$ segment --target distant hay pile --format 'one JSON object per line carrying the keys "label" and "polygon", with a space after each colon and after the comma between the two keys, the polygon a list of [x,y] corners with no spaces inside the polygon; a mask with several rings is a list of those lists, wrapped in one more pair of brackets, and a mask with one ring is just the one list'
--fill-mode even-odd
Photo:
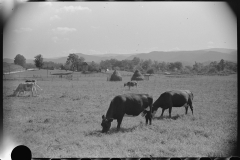
{"label": "distant hay pile", "polygon": [[119,72],[115,70],[111,76],[109,80],[112,81],[122,81],[122,77]]}
{"label": "distant hay pile", "polygon": [[144,77],[139,70],[136,70],[133,75],[131,79],[131,81],[136,80],[137,81],[144,80]]}

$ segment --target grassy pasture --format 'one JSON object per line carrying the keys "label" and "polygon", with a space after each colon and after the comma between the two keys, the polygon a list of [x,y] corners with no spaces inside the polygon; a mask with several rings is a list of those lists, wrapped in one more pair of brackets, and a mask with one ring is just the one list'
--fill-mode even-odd
{"label": "grassy pasture", "polygon": [[[22,80],[7,81],[3,81],[3,122],[4,132],[13,137],[20,143],[28,146],[31,150],[34,157],[48,158],[77,157],[173,157],[199,157],[208,156],[227,157],[232,155],[237,143],[237,75],[223,76],[191,76],[178,78],[162,76],[152,76],[149,81],[140,81],[137,88],[133,88],[123,87],[123,83],[130,80],[129,76],[123,77],[123,82],[112,82],[106,81],[106,76],[81,76],[78,81],[70,81],[66,80],[58,81],[38,81],[38,84],[44,91],[38,91],[39,96],[35,97],[24,96],[20,97],[10,97],[13,91]],[[189,109],[187,116],[184,108],[172,108],[172,118],[168,119],[168,110],[166,110],[163,117],[159,117],[161,113],[161,109],[159,109],[151,125],[145,125],[145,120],[142,116],[134,117],[124,117],[120,132],[116,131],[117,122],[114,120],[108,134],[101,134],[101,116],[106,113],[110,103],[114,96],[125,93],[147,93],[153,96],[154,101],[165,91],[174,89],[188,89],[192,91],[194,95],[193,103],[194,111],[194,116]]]}

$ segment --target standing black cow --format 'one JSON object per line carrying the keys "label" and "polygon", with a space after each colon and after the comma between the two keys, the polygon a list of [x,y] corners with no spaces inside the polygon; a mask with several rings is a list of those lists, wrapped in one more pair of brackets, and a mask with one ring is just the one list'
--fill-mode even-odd
{"label": "standing black cow", "polygon": [[127,86],[129,87],[129,91],[131,86],[132,87],[136,86],[137,88],[137,82],[135,81],[129,81],[131,82],[124,83],[124,87]]}
{"label": "standing black cow", "polygon": [[171,90],[173,91],[168,91],[161,94],[159,98],[153,103],[153,107],[152,109],[153,113],[153,117],[155,115],[158,108],[160,107],[162,108],[162,112],[161,116],[163,116],[164,111],[167,109],[169,109],[169,117],[171,117],[171,113],[172,107],[180,107],[184,106],[187,114],[188,108],[189,105],[190,107],[193,115],[193,108],[192,104],[193,98],[193,94],[191,91],[187,90]]}
{"label": "standing black cow", "polygon": [[111,122],[115,119],[116,119],[118,123],[117,128],[118,131],[120,128],[121,123],[124,116],[138,116],[141,112],[146,115],[145,117],[146,121],[146,125],[148,123],[148,119],[151,126],[152,116],[152,108],[153,98],[147,94],[137,94],[129,93],[127,94],[119,95],[114,98],[111,102],[108,110],[106,114],[106,118],[103,114],[102,119],[102,121],[101,126],[103,127],[102,132],[106,132],[110,129],[111,125]]}

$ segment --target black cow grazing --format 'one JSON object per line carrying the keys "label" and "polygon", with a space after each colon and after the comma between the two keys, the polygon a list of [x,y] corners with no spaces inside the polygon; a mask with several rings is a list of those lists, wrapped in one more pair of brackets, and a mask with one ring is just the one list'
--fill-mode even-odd
{"label": "black cow grazing", "polygon": [[124,87],[127,86],[129,87],[129,91],[131,86],[132,87],[136,86],[137,88],[137,82],[135,81],[129,81],[131,82],[124,83]]}
{"label": "black cow grazing", "polygon": [[138,116],[141,112],[143,115],[141,116],[145,116],[146,122],[147,125],[149,119],[149,123],[151,126],[152,116],[152,108],[153,98],[147,94],[137,94],[129,93],[127,94],[119,95],[114,98],[111,102],[108,110],[106,114],[106,118],[103,114],[102,119],[101,127],[102,126],[103,127],[102,131],[103,133],[109,131],[109,130],[111,126],[111,122],[115,119],[118,121],[117,130],[121,129],[120,128],[121,123],[124,116],[129,116],[133,117]]}
{"label": "black cow grazing", "polygon": [[189,105],[190,107],[193,115],[193,108],[192,104],[193,98],[193,94],[191,91],[187,90],[171,90],[173,91],[168,91],[161,94],[159,98],[153,103],[153,107],[152,109],[153,113],[153,117],[155,115],[158,108],[160,107],[162,108],[162,112],[161,116],[163,116],[164,111],[167,109],[169,109],[169,117],[171,117],[171,113],[172,107],[180,107],[184,106],[187,114],[188,108]]}

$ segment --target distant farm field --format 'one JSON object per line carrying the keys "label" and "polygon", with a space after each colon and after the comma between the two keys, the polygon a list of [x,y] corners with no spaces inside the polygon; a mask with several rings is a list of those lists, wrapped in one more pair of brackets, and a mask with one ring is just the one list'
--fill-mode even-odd
{"label": "distant farm field", "polygon": [[[64,79],[56,81],[50,79],[46,81],[38,80],[38,84],[44,91],[38,91],[39,96],[35,97],[28,96],[12,97],[10,96],[15,88],[24,80],[3,80],[3,122],[4,132],[13,137],[20,143],[26,145],[31,149],[33,158],[60,158],[65,157],[69,158],[92,157],[151,157],[201,157],[205,156],[216,157],[228,157],[232,155],[237,143],[237,75],[223,76],[190,76],[177,78],[161,75],[159,76],[151,76],[148,81],[139,81],[137,89],[136,87],[129,89],[122,84],[130,80],[130,76],[124,76],[122,82],[108,82],[106,76],[82,76],[73,81]],[[151,125],[145,125],[145,119],[139,115],[138,117],[124,117],[120,132],[116,131],[117,122],[113,121],[109,133],[105,134],[101,134],[101,118],[106,112],[112,99],[117,95],[125,93],[147,93],[153,96],[154,101],[165,91],[174,89],[188,89],[192,91],[194,95],[193,103],[194,111],[194,116],[190,111],[185,115],[185,108],[172,108],[172,119],[168,118],[168,110],[165,111],[163,118],[159,117],[161,113],[161,109],[159,109]]]}

